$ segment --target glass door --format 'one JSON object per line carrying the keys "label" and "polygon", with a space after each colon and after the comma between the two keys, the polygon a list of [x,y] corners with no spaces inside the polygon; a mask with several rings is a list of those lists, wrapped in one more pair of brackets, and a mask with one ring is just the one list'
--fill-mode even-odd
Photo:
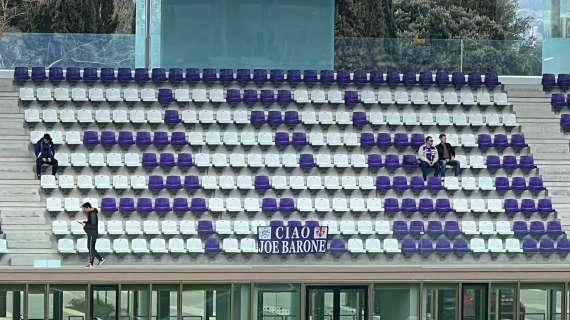
{"label": "glass door", "polygon": [[114,285],[94,285],[90,288],[92,289],[91,299],[91,313],[93,319],[104,320],[117,320],[118,298],[118,286]]}
{"label": "glass door", "polygon": [[465,284],[463,287],[463,313],[462,320],[486,320],[487,312],[487,285],[481,284]]}
{"label": "glass door", "polygon": [[321,287],[311,286],[307,288],[307,320],[364,320],[368,318],[367,299],[367,287],[341,287],[323,286]]}

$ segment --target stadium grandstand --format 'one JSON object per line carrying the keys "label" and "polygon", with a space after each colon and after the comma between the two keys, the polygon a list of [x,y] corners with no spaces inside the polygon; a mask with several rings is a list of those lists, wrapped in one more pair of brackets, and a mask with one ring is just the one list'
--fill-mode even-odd
{"label": "stadium grandstand", "polygon": [[[313,5],[301,1],[263,2],[145,0],[112,2],[117,7],[96,9],[114,20],[97,22],[113,31],[78,29],[80,33],[38,34],[16,18],[2,39],[0,81],[0,319],[120,320],[570,320],[570,181],[570,93],[570,65],[567,60],[568,39],[564,31],[570,8],[563,0],[550,0],[544,6],[544,38],[538,39],[524,28],[516,39],[495,43],[498,34],[482,40],[463,39],[464,33],[440,40],[434,30],[422,33],[402,21],[431,1],[325,1]],[[438,10],[460,11],[500,24],[498,16],[522,6],[525,1],[489,1],[489,6],[441,2],[425,13],[424,19],[437,19]],[[20,14],[35,23],[52,9],[39,4]],[[352,34],[352,14],[378,32]],[[513,21],[534,30],[528,18],[513,13]],[[62,16],[60,27],[70,31],[74,21]],[[371,9],[383,22],[376,25],[367,13]],[[201,30],[207,25],[224,25],[222,29]],[[273,11],[273,22],[260,16]],[[96,6],[94,1],[68,1]],[[134,30],[124,24],[132,16]],[[462,19],[460,28],[470,28]]]}

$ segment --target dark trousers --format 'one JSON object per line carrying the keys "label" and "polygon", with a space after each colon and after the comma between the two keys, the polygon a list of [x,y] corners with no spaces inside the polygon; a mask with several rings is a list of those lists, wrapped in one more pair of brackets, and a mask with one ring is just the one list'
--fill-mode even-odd
{"label": "dark trousers", "polygon": [[441,176],[444,177],[445,177],[446,166],[448,165],[453,167],[455,177],[458,177],[460,174],[460,162],[456,160],[440,160],[439,163]]}
{"label": "dark trousers", "polygon": [[428,175],[430,170],[433,169],[434,171],[434,176],[438,176],[440,173],[440,167],[439,162],[434,164],[435,165],[431,166],[426,162],[422,161],[420,161],[420,166],[422,173],[424,181],[427,180],[427,175]]}
{"label": "dark trousers", "polygon": [[98,233],[88,232],[87,235],[87,241],[89,253],[89,262],[92,266],[95,258],[100,261],[104,258],[96,252],[96,243],[98,235]]}
{"label": "dark trousers", "polygon": [[56,175],[57,174],[58,166],[58,161],[54,158],[45,158],[47,161],[42,160],[45,159],[41,157],[36,159],[36,172],[37,176],[41,176],[42,172],[42,165],[47,164],[52,166],[52,175]]}

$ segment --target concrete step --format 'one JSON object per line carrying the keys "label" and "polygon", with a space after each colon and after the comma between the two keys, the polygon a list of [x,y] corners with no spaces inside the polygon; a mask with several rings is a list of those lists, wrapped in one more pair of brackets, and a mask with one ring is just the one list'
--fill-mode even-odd
{"label": "concrete step", "polygon": [[14,248],[23,249],[52,249],[51,231],[19,231],[13,230],[6,234],[6,238],[8,246],[8,249]]}

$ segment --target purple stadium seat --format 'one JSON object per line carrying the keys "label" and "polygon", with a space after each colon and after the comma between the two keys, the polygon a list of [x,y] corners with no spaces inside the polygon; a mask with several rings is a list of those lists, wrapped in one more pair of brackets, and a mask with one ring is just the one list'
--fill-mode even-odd
{"label": "purple stadium seat", "polygon": [[560,254],[565,255],[569,253],[570,251],[570,240],[566,239],[563,238],[563,239],[558,240],[556,247],[557,252]]}
{"label": "purple stadium seat", "polygon": [[404,85],[408,86],[412,86],[417,84],[416,72],[405,72],[403,76],[403,81]]}
{"label": "purple stadium seat", "polygon": [[154,83],[161,83],[167,80],[166,72],[164,68],[153,68],[151,71],[151,78]]}
{"label": "purple stadium seat", "polygon": [[437,72],[436,73],[435,84],[439,86],[446,86],[450,84],[449,74],[447,72],[443,71],[439,71]]}
{"label": "purple stadium seat", "polygon": [[443,227],[441,221],[435,220],[429,220],[427,226],[426,233],[432,237],[432,238],[436,238],[443,234]]}
{"label": "purple stadium seat", "polygon": [[196,83],[200,81],[200,70],[197,68],[187,68],[185,72],[185,80],[190,83]]}
{"label": "purple stadium seat", "polygon": [[418,251],[415,240],[409,239],[403,239],[401,243],[401,250],[402,254],[407,255],[411,255],[417,253]]}
{"label": "purple stadium seat", "polygon": [[337,73],[337,79],[336,79],[339,86],[344,86],[348,85],[351,81],[351,76],[349,71],[345,70],[338,70]]}
{"label": "purple stadium seat", "polygon": [[505,212],[507,215],[511,215],[511,216],[519,212],[520,212],[520,208],[517,199],[505,199],[504,202],[504,206]]}
{"label": "purple stadium seat", "polygon": [[550,199],[539,199],[538,202],[537,211],[541,214],[545,215],[553,213],[555,211],[553,208],[552,203]]}
{"label": "purple stadium seat", "polygon": [[164,180],[162,176],[155,175],[151,175],[148,179],[148,186],[149,190],[156,192],[158,192],[164,189]]}
{"label": "purple stadium seat", "polygon": [[220,252],[221,251],[220,244],[219,240],[214,238],[209,238],[205,240],[204,245],[204,252],[207,254],[216,254]]}
{"label": "purple stadium seat", "polygon": [[97,68],[87,67],[83,69],[83,80],[86,82],[94,82],[100,79],[98,73]]}
{"label": "purple stadium seat", "polygon": [[313,228],[316,227],[320,226],[320,225],[319,221],[315,220],[306,220],[305,222],[305,226]]}
{"label": "purple stadium seat", "polygon": [[406,176],[394,176],[393,179],[393,189],[398,192],[403,192],[409,188],[407,178]]}
{"label": "purple stadium seat", "polygon": [[217,70],[215,69],[210,68],[206,68],[202,70],[202,81],[203,81],[208,84],[211,84],[217,81],[218,79]]}
{"label": "purple stadium seat", "polygon": [[468,74],[468,85],[474,87],[481,86],[482,84],[482,77],[480,73],[478,72],[472,72]]}
{"label": "purple stadium seat", "polygon": [[566,107],[566,102],[565,97],[563,93],[553,93],[551,97],[551,106],[555,108],[556,109],[560,109]]}
{"label": "purple stadium seat", "polygon": [[300,70],[288,70],[287,73],[287,81],[290,85],[294,86],[298,85],[301,81],[301,74]]}
{"label": "purple stadium seat", "polygon": [[[262,104],[268,106],[274,103],[275,101],[275,93],[273,90],[269,90],[265,89],[260,91],[260,100]],[[245,94],[244,92],[244,96],[245,98]]]}
{"label": "purple stadium seat", "polygon": [[159,197],[161,198],[156,198],[155,201],[154,209],[157,213],[162,214],[164,214],[170,212],[172,209],[170,205],[170,201],[169,198]]}
{"label": "purple stadium seat", "polygon": [[136,145],[140,147],[141,148],[143,148],[151,145],[152,143],[151,133],[146,131],[141,131],[136,133]]}
{"label": "purple stadium seat", "polygon": [[[120,82],[128,82],[133,80],[132,74],[132,70],[129,68],[118,68],[117,75],[117,80]],[[66,71],[66,76],[68,75]],[[69,72],[69,67],[68,70]]]}
{"label": "purple stadium seat", "polygon": [[308,145],[308,141],[305,133],[303,132],[293,132],[291,141],[292,145],[298,147],[302,147]]}
{"label": "purple stadium seat", "polygon": [[135,74],[134,78],[136,82],[145,82],[150,80],[149,74],[147,69],[145,68],[135,68]]}
{"label": "purple stadium seat", "polygon": [[532,176],[534,177],[530,177],[529,180],[528,188],[531,192],[536,193],[540,192],[540,191],[544,190],[544,184],[542,178],[539,176]]}
{"label": "purple stadium seat", "polygon": [[32,67],[31,72],[31,77],[32,81],[37,82],[39,82],[47,80],[48,78],[46,75],[46,71],[44,67]]}
{"label": "purple stadium seat", "polygon": [[424,134],[420,133],[413,133],[411,134],[410,145],[415,149],[419,149],[419,147],[425,143],[425,138]]}
{"label": "purple stadium seat", "polygon": [[359,100],[358,91],[350,90],[348,90],[344,92],[344,100],[346,105],[349,106],[354,106],[358,104]]}
{"label": "purple stadium seat", "polygon": [[291,213],[295,211],[295,206],[294,199],[292,198],[281,198],[279,201],[279,211],[283,213]]}
{"label": "purple stadium seat", "polygon": [[550,239],[546,239],[548,238],[544,239],[541,239],[539,242],[539,249],[540,253],[545,254],[551,254],[555,252],[554,242]]}
{"label": "purple stadium seat", "polygon": [[409,233],[413,235],[419,236],[424,233],[424,222],[422,221],[416,220],[412,220],[411,222],[410,220]]}
{"label": "purple stadium seat", "polygon": [[277,212],[278,208],[277,201],[275,198],[263,198],[262,201],[262,211],[266,213],[270,213],[271,214]]}
{"label": "purple stadium seat", "polygon": [[345,252],[346,250],[346,245],[343,239],[332,239],[330,242],[329,247],[329,251],[334,254],[340,254]]}
{"label": "purple stadium seat", "polygon": [[435,205],[435,209],[438,214],[441,215],[445,215],[451,213],[453,210],[451,206],[450,200],[445,198],[446,199],[441,198],[440,199],[436,199]]}
{"label": "purple stadium seat", "polygon": [[485,86],[492,88],[493,88],[501,84],[501,82],[499,81],[497,73],[495,72],[490,71],[485,73]]}
{"label": "purple stadium seat", "polygon": [[438,239],[436,242],[435,249],[436,253],[440,254],[441,255],[445,255],[451,253],[452,250],[450,241],[446,239]]}
{"label": "purple stadium seat", "polygon": [[384,209],[386,214],[394,214],[399,212],[400,210],[398,199],[394,198],[385,198],[384,201]]}
{"label": "purple stadium seat", "polygon": [[405,148],[409,146],[409,137],[407,133],[395,133],[394,138],[394,146],[397,148]]}
{"label": "purple stadium seat", "polygon": [[427,189],[433,192],[436,192],[444,189],[443,184],[441,177],[432,176],[428,176],[427,183]]}
{"label": "purple stadium seat", "polygon": [[265,124],[266,120],[264,111],[260,110],[252,110],[250,114],[250,123],[255,126],[261,126]]}
{"label": "purple stadium seat", "polygon": [[534,163],[534,161],[532,155],[522,155],[520,158],[520,168],[528,170],[533,169],[536,167]]}
{"label": "purple stadium seat", "polygon": [[255,84],[259,86],[267,82],[268,78],[268,74],[266,69],[254,69],[253,72],[253,80]]}
{"label": "purple stadium seat", "polygon": [[320,81],[322,85],[327,86],[332,84],[335,80],[334,71],[332,70],[321,70],[320,73]]}
{"label": "purple stadium seat", "polygon": [[400,165],[399,156],[396,154],[387,154],[385,157],[385,165],[386,169],[391,170],[395,170],[400,167]]}
{"label": "purple stadium seat", "polygon": [[248,69],[237,69],[237,76],[236,78],[239,83],[243,85],[250,81],[251,81],[252,77],[251,76],[251,71]]}
{"label": "purple stadium seat", "polygon": [[115,132],[113,131],[102,131],[101,134],[101,143],[104,147],[109,148],[116,144],[117,144]]}
{"label": "purple stadium seat", "polygon": [[15,67],[14,72],[14,80],[17,81],[26,81],[30,79],[29,70],[27,67]]}
{"label": "purple stadium seat", "polygon": [[486,159],[486,165],[489,170],[497,170],[501,168],[500,160],[499,156],[493,155],[488,155]]}
{"label": "purple stadium seat", "polygon": [[177,191],[181,189],[182,189],[182,182],[180,176],[167,176],[166,179],[166,183],[165,185],[166,189],[170,190],[171,191]]}
{"label": "purple stadium seat", "polygon": [[547,91],[549,91],[553,89],[556,85],[556,78],[555,74],[548,74],[548,73],[542,75],[542,81],[543,89]]}
{"label": "purple stadium seat", "polygon": [[557,85],[563,90],[565,90],[569,88],[570,86],[570,74],[558,74],[557,81]]}
{"label": "purple stadium seat", "polygon": [[301,168],[311,168],[316,167],[316,163],[312,154],[301,154],[299,160],[299,164]]}
{"label": "purple stadium seat", "polygon": [[383,167],[382,159],[380,154],[369,154],[367,157],[367,163],[369,168],[374,169],[379,169]]}
{"label": "purple stadium seat", "polygon": [[260,175],[254,177],[254,179],[255,189],[259,191],[261,190],[262,191],[270,189],[271,187],[270,181],[268,176]]}
{"label": "purple stadium seat", "polygon": [[419,243],[419,250],[422,255],[428,255],[434,252],[433,244],[431,240],[429,239],[421,239]]}
{"label": "purple stadium seat", "polygon": [[515,149],[518,150],[522,149],[526,147],[526,143],[525,138],[523,134],[513,134],[512,133],[510,146]]}
{"label": "purple stadium seat", "polygon": [[529,233],[534,237],[539,237],[543,236],[546,232],[544,224],[542,221],[532,221],[530,222]]}
{"label": "purple stadium seat", "polygon": [[292,95],[290,90],[278,90],[277,95],[277,99],[278,103],[282,106],[286,106],[292,103],[293,99],[292,100]]}
{"label": "purple stadium seat", "polygon": [[417,207],[416,200],[413,198],[404,198],[403,200],[402,198],[401,209],[402,213],[406,214],[407,215],[411,215],[417,212],[418,208]]}
{"label": "purple stadium seat", "polygon": [[201,188],[200,182],[198,176],[190,175],[184,177],[184,189],[189,190],[196,190],[200,188]]}
{"label": "purple stadium seat", "polygon": [[249,89],[245,89],[243,95],[243,100],[246,105],[250,106],[254,106],[258,101],[258,95],[256,90]]}
{"label": "purple stadium seat", "polygon": [[477,140],[479,148],[483,149],[487,149],[492,147],[493,145],[491,135],[487,134],[479,134]]}
{"label": "purple stadium seat", "polygon": [[456,255],[462,255],[470,251],[469,245],[467,241],[465,239],[459,238],[453,241],[453,250]]}
{"label": "purple stadium seat", "polygon": [[191,200],[190,207],[190,211],[195,214],[199,214],[203,213],[207,211],[206,200],[203,198],[192,198]]}
{"label": "purple stadium seat", "polygon": [[115,198],[103,198],[101,201],[101,211],[104,213],[114,213],[118,211]]}
{"label": "purple stadium seat", "polygon": [[391,146],[392,146],[392,140],[390,134],[391,133],[382,132],[380,133],[378,133],[377,139],[376,144],[377,142],[378,147],[383,148],[387,148]]}
{"label": "purple stadium seat", "polygon": [[361,132],[360,141],[361,147],[365,149],[369,149],[373,147],[376,143],[374,138],[374,134],[370,132],[363,132],[362,134]]}
{"label": "purple stadium seat", "polygon": [[570,114],[561,114],[560,123],[561,126],[564,131],[569,131],[570,129]]}
{"label": "purple stadium seat", "polygon": [[456,71],[452,73],[452,82],[453,86],[457,87],[461,87],[465,85],[466,81],[465,82],[465,77],[464,73],[459,71]]}
{"label": "purple stadium seat", "polygon": [[118,136],[118,143],[121,147],[125,147],[127,148],[134,144],[134,142],[133,133],[130,131],[119,131]]}
{"label": "purple stadium seat", "polygon": [[412,155],[403,155],[402,162],[402,167],[405,169],[409,170],[413,170],[417,169],[418,165],[418,161],[417,160],[416,155],[410,154]]}
{"label": "purple stadium seat", "polygon": [[410,189],[415,192],[418,193],[422,191],[426,188],[425,183],[422,176],[412,176],[410,179]]}
{"label": "purple stadium seat", "polygon": [[48,71],[48,79],[55,82],[58,81],[62,81],[66,78],[64,76],[63,69],[60,67],[50,67]]}
{"label": "purple stadium seat", "polygon": [[316,70],[304,70],[303,75],[303,81],[305,84],[310,86],[311,85],[315,84],[318,80],[318,74]]}
{"label": "purple stadium seat", "polygon": [[285,78],[284,71],[280,69],[273,69],[271,70],[270,71],[270,80],[273,85],[281,85],[285,80]]}
{"label": "purple stadium seat", "polygon": [[534,254],[538,252],[537,244],[536,240],[532,239],[526,239],[523,241],[522,248],[524,253],[530,254]]}
{"label": "purple stadium seat", "polygon": [[142,166],[145,168],[154,168],[158,166],[158,163],[157,158],[155,153],[143,153],[142,160]]}
{"label": "purple stadium seat", "polygon": [[363,70],[355,70],[353,74],[353,81],[358,87],[363,86],[367,84],[368,82],[368,77],[367,73]]}
{"label": "purple stadium seat", "polygon": [[169,140],[168,133],[163,131],[154,131],[153,138],[153,145],[158,148],[164,147],[168,145],[170,143]]}
{"label": "purple stadium seat", "polygon": [[188,201],[187,198],[174,198],[173,203],[173,211],[176,213],[185,213],[189,211]]}
{"label": "purple stadium seat", "polygon": [[419,212],[424,215],[428,215],[434,212],[435,210],[433,200],[428,198],[421,198],[419,202]]}
{"label": "purple stadium seat", "polygon": [[289,145],[290,144],[290,140],[289,135],[287,132],[276,132],[275,137],[275,145],[279,147],[285,147]]}
{"label": "purple stadium seat", "polygon": [[283,117],[281,112],[276,110],[270,110],[268,113],[267,120],[268,124],[274,127],[276,127],[282,124],[283,122]]}
{"label": "purple stadium seat", "polygon": [[168,80],[172,83],[181,83],[184,79],[183,69],[179,68],[170,68],[168,72]]}
{"label": "purple stadium seat", "polygon": [[546,232],[551,238],[555,239],[559,237],[559,236],[563,234],[561,223],[559,220],[551,220],[553,221],[548,221],[547,224]]}
{"label": "purple stadium seat", "polygon": [[233,69],[220,69],[219,72],[219,79],[222,83],[227,84],[228,84],[234,81],[235,80],[234,76],[234,72]]}
{"label": "purple stadium seat", "polygon": [[167,105],[173,102],[174,100],[172,89],[166,88],[160,88],[158,91],[158,102],[162,105]]}
{"label": "purple stadium seat", "polygon": [[141,213],[142,214],[147,214],[153,211],[154,211],[153,203],[151,198],[145,198],[138,198],[137,201],[137,212]]}
{"label": "purple stadium seat", "polygon": [[93,146],[99,144],[99,139],[98,132],[92,131],[85,131],[83,135],[83,144],[87,146]]}
{"label": "purple stadium seat", "polygon": [[533,199],[522,199],[521,202],[521,212],[524,214],[532,214],[536,212],[537,212],[537,210],[535,202]]}
{"label": "purple stadium seat", "polygon": [[509,170],[513,170],[518,168],[517,159],[516,161],[516,156],[508,155],[507,155],[503,157],[502,166],[505,169]]}
{"label": "purple stadium seat", "polygon": [[390,71],[387,73],[386,80],[387,84],[390,86],[396,86],[402,83],[401,77],[399,72],[394,71]]}
{"label": "purple stadium seat", "polygon": [[434,82],[432,72],[428,71],[421,71],[419,77],[419,82],[421,86],[426,87],[432,86]]}
{"label": "purple stadium seat", "polygon": [[135,211],[136,211],[135,203],[134,198],[128,197],[123,197],[119,199],[119,211],[122,213],[131,213]]}
{"label": "purple stadium seat", "polygon": [[518,177],[513,177],[511,181],[511,189],[517,192],[522,192],[526,190],[527,188],[526,181],[524,177],[520,177],[516,176]]}
{"label": "purple stadium seat", "polygon": [[199,220],[197,224],[197,228],[198,234],[200,234],[202,236],[208,236],[214,233],[214,226],[212,221],[210,220]]}
{"label": "purple stadium seat", "polygon": [[408,226],[406,221],[396,220],[393,222],[393,226],[392,228],[394,235],[398,237],[402,237],[408,234],[409,232]]}
{"label": "purple stadium seat", "polygon": [[165,110],[164,119],[166,124],[169,125],[173,126],[177,124],[181,121],[180,116],[177,110]]}
{"label": "purple stadium seat", "polygon": [[299,115],[297,111],[285,111],[284,118],[284,123],[285,125],[294,127],[300,123],[300,120]]}
{"label": "purple stadium seat", "polygon": [[461,234],[461,232],[458,221],[454,220],[446,220],[444,224],[444,232],[448,238],[454,238],[457,236]]}
{"label": "purple stadium seat", "polygon": [[176,132],[172,132],[171,137],[171,145],[177,148],[184,146],[187,144],[186,133],[184,132],[178,132],[174,131]]}
{"label": "purple stadium seat", "polygon": [[272,227],[281,227],[285,225],[285,222],[282,220],[271,220],[269,225]]}
{"label": "purple stadium seat", "polygon": [[515,236],[521,238],[527,235],[528,233],[528,226],[526,221],[514,221],[513,224],[513,231]]}
{"label": "purple stadium seat", "polygon": [[504,134],[495,134],[493,143],[494,147],[500,150],[502,150],[508,147],[509,147],[508,137]]}
{"label": "purple stadium seat", "polygon": [[374,70],[370,72],[370,82],[373,87],[378,87],[386,83],[385,82],[385,81],[383,72],[378,70]]}
{"label": "purple stadium seat", "polygon": [[159,159],[160,167],[163,168],[169,169],[175,166],[176,164],[176,162],[174,158],[174,154],[172,153],[160,153]]}
{"label": "purple stadium seat", "polygon": [[392,187],[390,181],[390,177],[388,176],[377,176],[375,181],[375,185],[377,190],[383,192],[385,192],[391,189]]}
{"label": "purple stadium seat", "polygon": [[241,101],[241,94],[239,89],[228,89],[226,92],[226,102],[231,105],[236,105],[240,103]]}
{"label": "purple stadium seat", "polygon": [[510,190],[509,182],[508,177],[500,176],[496,177],[495,178],[495,187],[496,191],[501,192],[506,192]]}

